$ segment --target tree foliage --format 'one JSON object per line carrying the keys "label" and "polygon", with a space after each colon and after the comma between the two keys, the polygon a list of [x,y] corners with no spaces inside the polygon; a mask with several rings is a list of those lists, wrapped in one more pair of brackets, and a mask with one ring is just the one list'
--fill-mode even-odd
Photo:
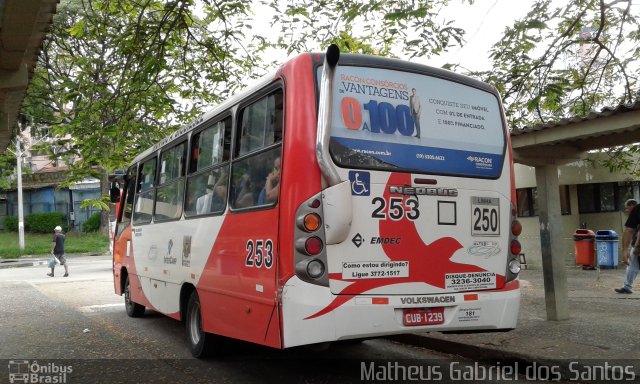
{"label": "tree foliage", "polygon": [[[369,1],[347,0],[342,1],[320,0],[291,0],[287,1],[262,1],[273,9],[274,15],[272,22],[275,28],[280,28],[279,38],[269,45],[277,48],[284,49],[289,53],[320,50],[330,43],[337,43],[348,52],[365,53],[374,53],[380,55],[401,55],[409,58],[426,57],[441,53],[452,47],[463,43],[464,30],[454,25],[453,21],[442,20],[439,13],[442,8],[449,4],[449,0],[373,0]],[[473,0],[467,0],[460,3],[473,3]]]}
{"label": "tree foliage", "polygon": [[[136,154],[187,121],[273,67],[264,57],[275,50],[293,53],[322,50],[330,43],[337,43],[343,51],[402,57],[421,61],[464,43],[464,30],[439,15],[450,0],[341,0],[261,0],[262,9],[252,0],[62,0],[45,44],[25,102],[25,112],[33,117],[35,124],[52,126],[54,135],[65,139],[57,144],[80,157],[70,166],[69,184],[90,175],[103,177],[105,172],[124,167]],[[534,124],[573,115],[583,115],[603,106],[629,102],[637,95],[640,28],[637,17],[631,10],[631,0],[569,0],[560,6],[551,0],[536,0],[525,17],[506,29],[502,38],[491,50],[492,70],[471,74],[497,86],[503,96],[510,126]],[[266,35],[263,25],[270,21],[270,33]],[[464,5],[473,0],[457,0]]]}
{"label": "tree foliage", "polygon": [[104,177],[105,172],[124,167],[138,153],[201,112],[204,107],[217,102],[244,85],[249,80],[265,73],[268,65],[261,62],[262,53],[270,49],[285,49],[288,53],[322,49],[333,41],[346,51],[389,55],[396,46],[413,56],[435,54],[462,40],[463,31],[448,24],[440,25],[435,22],[437,9],[449,1],[393,0],[364,2],[356,1],[322,1],[312,0],[263,1],[264,5],[278,11],[272,21],[272,27],[283,31],[273,41],[263,37],[264,31],[253,29],[263,14],[253,14],[253,0],[187,0],[173,1],[151,0],[63,0],[59,6],[25,102],[25,112],[33,117],[34,124],[51,126],[56,137],[61,138],[55,147],[65,149],[80,159],[70,164],[68,184],[89,176]]}
{"label": "tree foliage", "polygon": [[[255,58],[236,43],[241,37],[249,1],[227,1],[217,4],[206,5],[206,16],[196,17],[194,1],[124,0],[115,2],[107,0],[71,0],[60,4],[25,103],[27,113],[33,116],[35,124],[52,126],[55,137],[66,138],[71,142],[66,146],[80,159],[70,164],[69,183],[90,175],[100,177],[107,171],[124,167],[136,154],[199,113],[204,105],[215,102],[240,86],[240,81],[256,62]],[[227,14],[235,15],[233,19],[226,18]]]}
{"label": "tree foliage", "polygon": [[4,152],[0,153],[0,191],[4,190],[8,190],[15,187],[16,183],[12,176],[16,175],[14,171],[16,167],[16,156],[8,150]]}
{"label": "tree foliage", "polygon": [[522,126],[542,123],[570,116],[583,116],[602,107],[632,102],[637,97],[640,50],[640,26],[638,16],[632,13],[632,0],[571,0],[558,7],[553,0],[537,0],[525,16],[506,29],[502,38],[491,49],[492,71],[476,74],[497,86],[507,107],[507,117],[511,126]]}

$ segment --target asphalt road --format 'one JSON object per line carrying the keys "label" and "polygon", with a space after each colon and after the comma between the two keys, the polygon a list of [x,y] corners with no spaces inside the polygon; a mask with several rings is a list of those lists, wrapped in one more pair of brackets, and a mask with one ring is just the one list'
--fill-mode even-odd
{"label": "asphalt road", "polygon": [[459,360],[448,356],[382,339],[366,341],[362,343],[334,345],[326,350],[299,348],[283,351],[232,341],[225,342],[226,353],[216,359],[194,360],[188,351],[184,329],[182,323],[148,310],[145,317],[136,320],[126,316],[122,297],[114,295],[110,258],[103,256],[73,258],[69,259],[70,277],[62,277],[63,269],[57,266],[55,278],[46,276],[48,270],[45,265],[22,268],[0,269],[0,357],[3,361],[0,367],[0,382],[8,382],[8,364],[26,361],[33,365],[49,367],[49,371],[60,371],[69,366],[73,370],[65,375],[58,372],[48,373],[70,382],[206,382],[225,383],[300,382],[309,383],[360,382],[377,378],[371,374],[393,374],[385,364],[392,361],[404,365],[426,365],[422,373],[424,378],[434,370],[433,366]]}
{"label": "asphalt road", "polygon": [[70,258],[70,277],[62,277],[63,269],[57,266],[55,278],[48,277],[46,265],[21,268],[0,269],[0,383],[10,382],[10,372],[35,371],[42,382],[89,383],[273,383],[411,382],[433,380],[440,382],[475,382],[486,382],[508,372],[489,371],[469,360],[383,339],[369,340],[359,343],[332,344],[328,349],[296,348],[282,351],[231,340],[224,342],[224,353],[214,358],[200,360],[192,358],[187,347],[184,327],[182,323],[148,310],[143,318],[135,319],[127,317],[122,298],[113,293],[111,259],[107,256]]}

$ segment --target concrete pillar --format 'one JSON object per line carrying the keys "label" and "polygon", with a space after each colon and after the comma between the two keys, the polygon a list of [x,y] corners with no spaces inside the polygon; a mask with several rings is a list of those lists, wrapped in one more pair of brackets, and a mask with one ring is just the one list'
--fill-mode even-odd
{"label": "concrete pillar", "polygon": [[538,205],[540,229],[541,248],[547,320],[564,320],[569,318],[567,285],[565,265],[561,244],[562,240],[560,200],[559,191],[558,166],[554,164],[536,166],[535,170],[536,174]]}

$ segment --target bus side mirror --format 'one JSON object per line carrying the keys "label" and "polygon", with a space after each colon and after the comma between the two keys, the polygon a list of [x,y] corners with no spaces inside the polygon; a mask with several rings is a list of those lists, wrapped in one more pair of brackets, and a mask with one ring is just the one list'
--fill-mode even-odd
{"label": "bus side mirror", "polygon": [[115,182],[111,184],[111,187],[109,191],[110,201],[113,203],[118,203],[120,200],[120,188],[119,188],[117,183]]}

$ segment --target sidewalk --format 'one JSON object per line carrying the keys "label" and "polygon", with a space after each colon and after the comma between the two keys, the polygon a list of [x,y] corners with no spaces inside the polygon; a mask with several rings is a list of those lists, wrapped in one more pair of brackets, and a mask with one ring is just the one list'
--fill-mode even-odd
{"label": "sidewalk", "polygon": [[622,364],[621,359],[634,366],[637,376],[640,372],[640,285],[636,281],[634,294],[618,294],[613,290],[622,286],[626,269],[621,265],[618,269],[607,269],[587,271],[577,267],[566,267],[570,319],[562,321],[547,321],[546,316],[543,275],[542,270],[523,270],[520,275],[521,289],[521,303],[519,319],[516,329],[509,332],[497,333],[452,334],[432,333],[398,336],[397,340],[467,357],[475,360],[496,361],[519,361],[529,364],[562,366],[565,372],[571,362],[589,365],[597,360],[601,362],[608,361],[609,365]]}

